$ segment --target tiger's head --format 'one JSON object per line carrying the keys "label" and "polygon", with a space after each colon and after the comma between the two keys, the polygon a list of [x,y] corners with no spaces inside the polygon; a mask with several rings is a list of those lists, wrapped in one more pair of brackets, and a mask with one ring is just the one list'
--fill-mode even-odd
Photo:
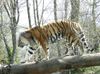
{"label": "tiger's head", "polygon": [[18,47],[24,48],[22,47],[27,46],[32,50],[37,50],[34,48],[35,42],[34,37],[32,35],[30,30],[20,33],[18,40]]}

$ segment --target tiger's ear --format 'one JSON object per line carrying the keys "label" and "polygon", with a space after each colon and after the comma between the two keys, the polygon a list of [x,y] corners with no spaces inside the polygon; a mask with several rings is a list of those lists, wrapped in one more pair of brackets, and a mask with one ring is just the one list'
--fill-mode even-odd
{"label": "tiger's ear", "polygon": [[22,36],[28,39],[29,38],[31,37],[31,32],[30,31],[26,31],[22,33],[21,32],[21,36]]}

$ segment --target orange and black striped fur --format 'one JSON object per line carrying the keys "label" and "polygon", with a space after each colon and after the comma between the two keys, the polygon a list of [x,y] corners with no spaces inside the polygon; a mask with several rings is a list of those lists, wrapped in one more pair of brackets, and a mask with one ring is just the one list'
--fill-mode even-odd
{"label": "orange and black striped fur", "polygon": [[37,43],[41,43],[40,44],[44,50],[47,56],[48,52],[47,53],[48,48],[48,41],[55,42],[55,41],[60,39],[61,38],[66,38],[69,42],[70,44],[75,46],[78,45],[80,46],[80,43],[84,44],[83,45],[87,50],[87,51],[91,49],[89,48],[87,43],[83,32],[81,27],[79,23],[68,21],[56,21],[58,22],[53,22],[46,24],[48,25],[41,26],[37,26],[33,28],[31,28],[31,29],[21,33],[19,37],[18,46],[22,47],[26,45],[22,42],[22,38],[24,38],[28,41],[31,46],[31,49],[35,49],[34,47],[34,43],[39,42]]}

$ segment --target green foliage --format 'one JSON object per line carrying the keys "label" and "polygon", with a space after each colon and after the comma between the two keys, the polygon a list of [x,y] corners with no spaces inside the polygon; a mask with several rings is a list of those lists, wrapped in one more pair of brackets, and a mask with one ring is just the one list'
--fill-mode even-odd
{"label": "green foliage", "polygon": [[82,74],[100,74],[100,67],[99,66],[95,66],[95,67],[84,68],[84,73]]}
{"label": "green foliage", "polygon": [[70,72],[71,70],[71,74],[100,74],[100,67],[99,66],[95,66],[95,67],[82,68],[71,69]]}
{"label": "green foliage", "polygon": [[13,52],[13,47],[10,47],[10,51],[11,57]]}

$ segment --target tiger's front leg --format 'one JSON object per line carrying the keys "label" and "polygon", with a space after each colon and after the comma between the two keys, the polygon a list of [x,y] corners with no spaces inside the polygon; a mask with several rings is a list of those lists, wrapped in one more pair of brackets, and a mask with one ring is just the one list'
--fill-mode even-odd
{"label": "tiger's front leg", "polygon": [[41,40],[40,43],[44,51],[45,55],[43,60],[49,60],[49,54],[47,53],[49,53],[48,49],[49,50],[47,42],[45,41],[42,42]]}

